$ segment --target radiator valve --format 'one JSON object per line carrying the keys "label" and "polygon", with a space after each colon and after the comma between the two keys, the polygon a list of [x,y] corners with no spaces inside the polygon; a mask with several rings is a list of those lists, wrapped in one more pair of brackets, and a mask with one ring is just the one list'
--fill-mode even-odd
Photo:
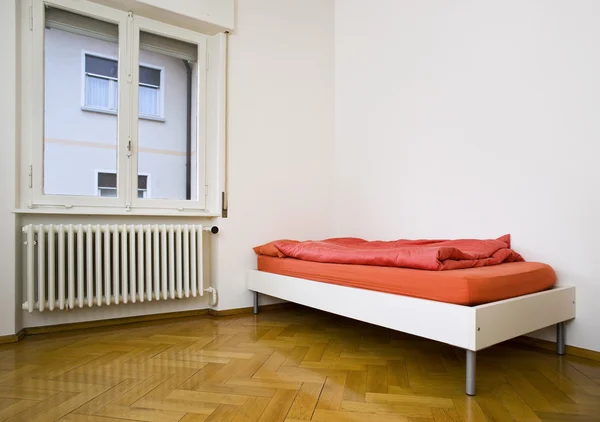
{"label": "radiator valve", "polygon": [[210,287],[203,290],[206,292],[211,293],[211,297],[209,302],[209,306],[214,307],[212,306],[216,306],[218,300],[218,296],[216,288]]}

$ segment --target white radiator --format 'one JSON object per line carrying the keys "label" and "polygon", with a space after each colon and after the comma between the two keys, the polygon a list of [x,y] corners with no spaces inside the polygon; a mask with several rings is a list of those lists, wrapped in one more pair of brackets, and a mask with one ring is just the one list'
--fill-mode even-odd
{"label": "white radiator", "polygon": [[[21,228],[26,236],[26,275],[26,300],[21,307],[28,311],[60,310],[107,305],[204,296],[204,258],[203,231],[219,232],[217,228],[198,225],[30,225]],[[207,288],[216,300],[214,289]]]}

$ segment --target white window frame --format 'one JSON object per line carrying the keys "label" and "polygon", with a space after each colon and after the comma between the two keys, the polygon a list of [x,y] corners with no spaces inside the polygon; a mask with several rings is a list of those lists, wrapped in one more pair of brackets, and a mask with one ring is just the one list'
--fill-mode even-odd
{"label": "white window frame", "polygon": [[[196,137],[192,141],[196,146],[196,151],[206,151],[206,131],[201,129],[206,127],[206,106],[207,96],[199,93],[207,93],[206,44],[206,36],[189,30],[166,24],[142,17],[137,17],[134,22],[133,49],[139,52],[140,44],[140,32],[144,31],[199,45],[197,55],[198,59],[196,77],[197,89],[195,98],[197,107],[196,118]],[[206,197],[205,193],[206,187],[206,174],[197,152],[196,157],[196,185],[195,200],[156,199],[131,197],[131,202],[133,207],[145,209],[152,209],[159,208],[166,200],[174,207],[181,210],[189,209],[194,204],[205,202]],[[134,188],[132,192],[137,190],[137,179],[132,176],[138,174],[139,156],[131,161],[131,181]],[[134,124],[131,130],[133,142],[132,147],[133,151],[139,151],[138,124]],[[133,98],[139,98],[139,71],[132,74]],[[132,69],[140,69],[139,54],[134,54],[131,61]],[[132,111],[133,115],[138,115],[138,102],[136,102]]]}
{"label": "white window frame", "polygon": [[[24,59],[29,59],[23,66],[24,73],[29,73],[30,85],[25,84],[24,89],[29,87],[29,93],[24,93],[24,111],[30,115],[23,118],[23,138],[28,144],[25,154],[29,154],[28,176],[29,186],[29,208],[43,208],[55,206],[71,209],[75,207],[91,207],[125,208],[126,204],[123,192],[126,188],[123,182],[125,178],[119,177],[117,188],[120,196],[113,198],[92,196],[58,195],[43,194],[43,184],[45,135],[44,130],[45,106],[44,97],[45,71],[44,42],[45,30],[44,5],[46,4],[117,24],[119,28],[119,63],[126,63],[125,48],[127,41],[127,14],[120,11],[97,4],[72,0],[55,0],[49,1],[33,0],[31,13],[39,19],[32,19],[31,44],[30,53],[24,52]],[[116,149],[116,167],[118,173],[127,167],[127,144],[119,142]],[[119,139],[127,139],[130,133],[120,112],[117,116],[117,133]],[[122,84],[119,84],[119,110],[129,110],[130,98],[122,93]],[[127,80],[127,66],[120,65],[118,71],[119,80]]]}
{"label": "white window frame", "polygon": [[[20,208],[16,212],[27,213],[140,215],[221,216],[221,194],[225,185],[225,120],[226,34],[210,36],[131,14],[87,0],[23,0],[21,4],[22,68],[22,128]],[[118,198],[92,196],[59,195],[43,194],[44,138],[44,55],[45,5],[118,24],[119,30],[119,47],[117,137],[116,161]],[[138,150],[138,125],[140,117],[138,113],[139,66],[159,67],[139,62],[140,30],[197,44],[198,48],[196,107],[196,169],[196,200],[137,199]],[[161,69],[161,111],[164,117],[164,69]],[[82,52],[83,62],[83,88],[85,85],[85,52]],[[82,104],[85,104],[85,92],[82,92]],[[89,50],[88,54],[104,57]]]}

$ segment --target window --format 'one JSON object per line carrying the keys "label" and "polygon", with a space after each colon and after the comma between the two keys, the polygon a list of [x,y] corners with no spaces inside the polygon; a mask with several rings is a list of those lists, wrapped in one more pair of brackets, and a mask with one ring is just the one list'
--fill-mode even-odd
{"label": "window", "polygon": [[[96,111],[103,111],[116,113],[118,106],[118,60],[102,57],[86,53],[84,57],[85,75],[85,97],[84,107],[89,110]],[[162,71],[159,67],[140,66],[139,91],[139,116],[158,119],[162,118],[161,109],[161,77]]]}
{"label": "window", "polygon": [[139,71],[139,112],[140,116],[161,117],[159,96],[161,91],[161,71],[162,70],[145,66],[140,66]]}
{"label": "window", "polygon": [[32,4],[32,30],[24,32],[22,60],[24,107],[33,111],[23,118],[22,178],[22,206],[30,209],[57,208],[66,213],[99,213],[110,207],[117,212],[169,215],[219,215],[224,176],[225,80],[225,34],[209,36],[142,17],[87,0],[31,0],[23,3],[23,25],[30,26],[28,4]]}
{"label": "window", "polygon": [[86,54],[85,57],[85,106],[97,108],[116,112],[117,108],[118,90],[118,61]]}
{"label": "window", "polygon": [[[102,172],[98,172],[97,179],[97,188],[98,196],[107,197],[117,197],[117,177],[116,173]],[[148,190],[148,175],[138,175],[138,185],[137,198],[145,198]]]}

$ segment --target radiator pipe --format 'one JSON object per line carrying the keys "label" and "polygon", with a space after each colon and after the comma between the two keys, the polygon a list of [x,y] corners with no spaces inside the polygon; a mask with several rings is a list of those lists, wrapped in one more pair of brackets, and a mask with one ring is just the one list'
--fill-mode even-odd
{"label": "radiator pipe", "polygon": [[213,307],[214,305],[215,307],[218,301],[218,294],[216,289],[212,287],[210,287],[203,290],[206,292],[211,293],[211,298],[209,302],[209,306]]}
{"label": "radiator pipe", "polygon": [[186,136],[186,199],[191,200],[191,155],[192,133],[191,124],[192,120],[192,68],[189,61],[183,59],[187,74],[187,118],[186,127],[187,131]]}

